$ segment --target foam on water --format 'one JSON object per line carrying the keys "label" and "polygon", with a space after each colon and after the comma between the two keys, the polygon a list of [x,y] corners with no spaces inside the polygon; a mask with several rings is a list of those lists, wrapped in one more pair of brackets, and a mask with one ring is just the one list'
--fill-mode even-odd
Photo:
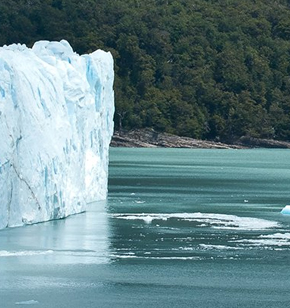
{"label": "foam on water", "polygon": [[116,214],[112,214],[111,217],[119,219],[132,220],[142,220],[146,223],[152,223],[153,220],[161,220],[166,221],[171,219],[175,219],[179,221],[184,221],[196,223],[202,223],[196,227],[209,227],[219,229],[242,230],[262,230],[275,228],[279,228],[279,222],[250,217],[240,217],[235,215],[231,215],[211,213],[205,213],[197,212],[195,213],[154,213]]}
{"label": "foam on water", "polygon": [[204,249],[208,249],[223,250],[240,250],[244,248],[241,247],[237,247],[222,245],[215,245],[203,244],[199,244],[200,247]]}
{"label": "foam on water", "polygon": [[276,234],[265,235],[261,235],[254,239],[243,239],[234,241],[232,242],[239,243],[243,246],[249,247],[247,246],[264,247],[270,247],[268,246],[275,247],[282,247],[287,248],[285,247],[290,247],[290,233],[274,233]]}
{"label": "foam on water", "polygon": [[16,302],[15,305],[32,305],[40,303],[39,302],[35,300],[30,300],[26,301]]}
{"label": "foam on water", "polygon": [[53,250],[37,251],[12,251],[0,250],[0,257],[14,257],[31,256],[36,256],[41,255],[52,254],[53,252]]}
{"label": "foam on water", "polygon": [[179,256],[145,256],[127,255],[114,255],[113,258],[120,259],[141,259],[160,260],[203,260],[204,258],[197,256],[183,256],[185,257]]}
{"label": "foam on water", "polygon": [[290,233],[276,233],[274,234],[266,235],[262,235],[259,237],[264,238],[279,239],[286,240],[290,240]]}

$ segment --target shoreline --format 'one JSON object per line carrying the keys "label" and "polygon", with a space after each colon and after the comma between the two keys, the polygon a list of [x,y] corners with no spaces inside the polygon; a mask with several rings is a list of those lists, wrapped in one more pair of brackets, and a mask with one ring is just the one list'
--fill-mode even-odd
{"label": "shoreline", "polygon": [[242,137],[235,142],[231,144],[220,142],[196,139],[188,137],[183,137],[166,133],[159,133],[152,129],[147,128],[145,129],[138,129],[127,131],[123,131],[120,135],[119,131],[114,133],[110,146],[113,147],[121,147],[144,148],[156,148],[160,147],[171,148],[193,148],[216,149],[240,149],[263,148],[271,148],[290,149],[290,142],[279,141],[270,139],[259,139],[251,137]]}

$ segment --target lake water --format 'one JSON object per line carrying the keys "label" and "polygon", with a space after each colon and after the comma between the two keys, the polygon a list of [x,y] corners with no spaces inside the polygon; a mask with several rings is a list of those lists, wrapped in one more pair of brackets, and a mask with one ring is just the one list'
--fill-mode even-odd
{"label": "lake water", "polygon": [[0,231],[0,307],[6,308],[23,306],[84,308],[91,307],[162,307],[219,307],[223,308],[246,307],[288,307],[290,303],[290,216],[281,216],[280,211],[290,200],[290,183],[289,150],[220,150],[166,149],[132,149],[112,148],[110,154],[109,196],[107,202],[99,202],[90,205],[87,212],[67,219]]}

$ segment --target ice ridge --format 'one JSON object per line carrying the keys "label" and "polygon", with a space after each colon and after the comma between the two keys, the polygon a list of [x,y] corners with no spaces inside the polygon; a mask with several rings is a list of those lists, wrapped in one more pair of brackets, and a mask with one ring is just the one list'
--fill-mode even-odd
{"label": "ice ridge", "polygon": [[107,198],[108,151],[113,129],[114,98],[113,87],[113,60],[111,54],[100,50],[81,56],[75,53],[67,41],[63,40],[59,42],[39,41],[30,49],[24,45],[16,44],[0,47],[0,228],[16,226],[61,218],[84,211],[88,202]]}

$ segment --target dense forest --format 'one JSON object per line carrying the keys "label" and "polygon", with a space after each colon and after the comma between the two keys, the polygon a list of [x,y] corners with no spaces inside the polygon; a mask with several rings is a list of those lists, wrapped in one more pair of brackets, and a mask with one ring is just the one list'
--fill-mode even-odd
{"label": "dense forest", "polygon": [[79,54],[88,53],[100,48],[111,52],[115,60],[115,98],[116,104],[115,129],[124,129],[152,127],[158,130],[185,136],[230,142],[242,136],[283,140],[290,140],[290,0],[280,0],[145,0],[5,0],[0,2],[0,45],[15,43],[24,43],[31,47],[35,41],[40,39],[53,40],[66,39]]}

